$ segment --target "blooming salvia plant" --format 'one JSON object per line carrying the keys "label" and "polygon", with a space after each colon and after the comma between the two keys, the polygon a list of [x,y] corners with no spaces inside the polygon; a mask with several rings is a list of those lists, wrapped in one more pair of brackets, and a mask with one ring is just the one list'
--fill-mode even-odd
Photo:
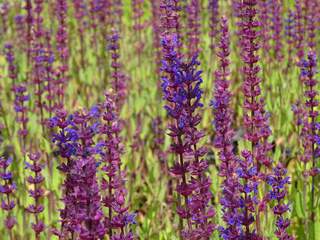
{"label": "blooming salvia plant", "polygon": [[[310,51],[306,60],[301,61],[300,65],[301,69],[301,73],[300,78],[304,84],[305,88],[305,107],[307,110],[307,116],[303,122],[303,127],[302,131],[303,137],[303,142],[304,152],[301,159],[304,164],[304,176],[306,177],[311,176],[312,180],[311,184],[310,199],[310,208],[308,212],[310,213],[310,219],[313,223],[316,214],[315,208],[315,178],[320,172],[320,168],[318,168],[319,148],[319,128],[317,118],[319,114],[317,108],[319,106],[318,93],[316,88],[317,86],[317,81],[316,77],[317,69],[317,61],[316,52]],[[311,239],[315,239],[315,225],[311,223],[313,228],[311,232]],[[307,170],[307,163],[311,163],[311,167],[310,170]],[[306,190],[306,186],[304,186],[305,191]]]}
{"label": "blooming salvia plant", "polygon": [[0,177],[0,193],[4,196],[1,203],[1,209],[5,211],[6,215],[4,219],[4,225],[7,229],[9,232],[10,240],[14,240],[13,229],[17,222],[15,217],[14,217],[12,212],[15,207],[15,201],[13,197],[13,195],[16,189],[16,185],[13,179],[13,175],[10,169],[11,163],[12,165],[13,158],[9,157],[10,158],[4,158],[6,157],[2,156],[0,158],[0,170],[1,168]]}
{"label": "blooming salvia plant", "polygon": [[303,25],[303,15],[302,11],[301,2],[300,0],[296,0],[295,2],[294,21],[295,25],[294,23],[294,38],[296,53],[296,62],[299,66],[300,61],[304,58],[305,53],[304,48],[304,44],[305,29]]}
{"label": "blooming salvia plant", "polygon": [[273,53],[277,62],[279,62],[283,59],[283,55],[282,48],[283,50],[282,35],[283,24],[282,21],[282,4],[281,0],[273,0],[275,1],[271,1],[271,6],[272,18],[271,16],[272,23],[271,27],[272,31],[273,49]]}
{"label": "blooming salvia plant", "polygon": [[133,21],[133,29],[136,35],[136,51],[138,55],[138,60],[139,66],[141,63],[141,55],[145,46],[145,44],[142,38],[144,36],[142,35],[146,24],[144,23],[142,18],[144,14],[144,0],[133,0],[131,1],[132,5],[132,9],[133,17],[132,15]]}
{"label": "blooming salvia plant", "polygon": [[80,64],[83,69],[86,67],[85,55],[86,53],[86,48],[84,35],[87,29],[86,27],[87,23],[87,18],[86,20],[87,14],[87,6],[88,8],[86,1],[82,0],[72,0],[73,4],[74,12],[74,16],[77,21],[77,29],[79,37],[80,45],[80,56],[81,56],[80,60]]}
{"label": "blooming salvia plant", "polygon": [[258,8],[259,20],[261,24],[261,39],[262,49],[265,56],[268,56],[271,48],[270,42],[271,36],[270,29],[270,25],[269,27],[271,17],[270,14],[270,1],[268,0],[260,0],[262,1],[258,1]]}
{"label": "blooming salvia plant", "polygon": [[59,107],[63,107],[64,97],[64,91],[67,83],[69,66],[68,65],[69,54],[68,43],[68,35],[66,18],[67,16],[68,5],[66,0],[57,0],[56,3],[56,14],[58,21],[58,29],[56,35],[57,49],[60,63],[58,68],[57,77],[55,84],[55,91],[57,95]]}
{"label": "blooming salvia plant", "polygon": [[285,20],[285,37],[287,44],[288,58],[287,71],[293,62],[294,46],[295,41],[294,40],[295,33],[294,32],[294,20],[295,22],[294,16],[294,12],[291,10],[290,10],[286,19]]}
{"label": "blooming salvia plant", "polygon": [[123,154],[124,148],[120,134],[122,129],[120,120],[118,116],[117,109],[115,102],[115,94],[107,91],[105,103],[103,104],[104,108],[104,112],[102,117],[103,121],[100,127],[100,132],[103,137],[102,145],[102,149],[100,153],[101,157],[101,163],[104,174],[102,181],[101,188],[103,196],[102,199],[102,203],[107,209],[107,216],[105,216],[105,225],[109,238],[113,240],[129,240],[134,238],[130,228],[130,225],[135,223],[135,214],[128,213],[128,208],[125,201],[127,193],[125,186],[125,175],[121,168],[121,155]]}
{"label": "blooming salvia plant", "polygon": [[127,78],[125,74],[123,73],[122,68],[122,64],[120,61],[120,55],[119,51],[120,47],[119,39],[120,41],[120,36],[118,31],[114,30],[108,39],[108,50],[110,51],[111,61],[111,69],[112,86],[113,90],[117,93],[115,101],[116,101],[116,106],[120,108],[117,110],[120,110],[124,103],[126,98],[127,92]]}
{"label": "blooming salvia plant", "polygon": [[191,0],[187,7],[187,18],[188,22],[187,26],[188,32],[187,31],[188,41],[188,57],[190,58],[195,55],[198,55],[200,52],[200,37],[199,39],[200,33],[200,26],[201,28],[200,21],[200,1],[198,0]]}
{"label": "blooming salvia plant", "polygon": [[27,126],[28,122],[28,118],[27,114],[28,112],[27,103],[29,100],[29,96],[27,93],[27,89],[25,83],[19,83],[17,79],[17,67],[15,61],[14,49],[12,44],[6,44],[5,47],[6,58],[8,65],[9,78],[11,79],[12,85],[11,89],[13,93],[14,97],[14,109],[16,113],[16,120],[20,125],[18,132],[19,137],[20,141],[20,147],[24,156],[26,148],[26,143],[28,132]]}
{"label": "blooming salvia plant", "polygon": [[26,162],[26,168],[34,174],[32,175],[31,175],[27,178],[27,182],[33,186],[29,191],[29,193],[30,197],[34,199],[34,203],[29,205],[26,210],[29,213],[34,215],[34,221],[32,224],[32,228],[35,234],[35,238],[36,240],[40,240],[40,236],[43,231],[45,230],[45,226],[42,220],[40,220],[40,215],[44,210],[44,205],[40,202],[44,194],[44,189],[42,186],[42,184],[44,180],[44,176],[42,175],[42,171],[44,166],[40,163],[41,157],[41,156],[40,152],[34,152],[28,154],[28,159],[29,157],[30,162]]}
{"label": "blooming salvia plant", "polygon": [[272,209],[274,214],[276,218],[276,229],[275,233],[276,237],[280,240],[293,240],[294,238],[287,233],[287,229],[290,224],[290,220],[284,216],[289,210],[289,204],[284,203],[284,200],[287,195],[287,190],[286,188],[290,181],[289,177],[286,176],[287,171],[280,162],[276,167],[273,168],[272,174],[268,175],[266,179],[267,184],[271,186],[271,189],[267,195],[268,201],[275,201],[275,204]]}
{"label": "blooming salvia plant", "polygon": [[[169,15],[164,15],[167,19],[167,23],[164,27],[169,26],[169,28],[165,28],[162,38],[163,61],[162,70],[163,75],[162,80],[162,87],[164,98],[166,102],[165,108],[172,121],[168,126],[169,134],[172,138],[171,149],[178,159],[170,170],[171,174],[177,179],[177,185],[176,190],[180,197],[177,206],[177,212],[180,218],[180,234],[183,239],[209,239],[215,228],[212,219],[215,213],[210,203],[212,195],[210,188],[211,180],[205,173],[208,167],[208,163],[203,158],[207,150],[203,147],[199,147],[199,141],[204,136],[203,132],[198,130],[198,125],[201,121],[201,117],[198,111],[202,106],[201,100],[202,90],[199,88],[202,82],[201,71],[197,70],[199,63],[196,56],[192,57],[189,61],[183,62],[177,51],[179,47],[179,41],[177,32],[172,30],[171,25],[167,24],[172,12],[168,11]],[[169,5],[165,8],[172,10]]]}
{"label": "blooming salvia plant", "polygon": [[240,205],[240,201],[239,182],[236,176],[235,171],[238,165],[237,158],[234,153],[233,144],[234,132],[232,128],[233,117],[233,113],[230,105],[231,101],[230,80],[229,81],[230,69],[229,67],[230,63],[229,57],[230,53],[230,39],[227,17],[221,17],[220,38],[219,44],[217,50],[217,55],[220,60],[219,67],[215,72],[214,98],[210,104],[213,108],[214,118],[213,122],[215,130],[214,146],[219,150],[219,157],[220,161],[219,176],[224,178],[222,185],[222,196],[219,203],[222,205],[223,217],[226,226],[219,226],[220,236],[224,239],[236,239],[240,237],[240,232],[239,228],[240,222],[240,216],[238,213]]}
{"label": "blooming salvia plant", "polygon": [[[256,0],[247,0],[240,3],[240,21],[238,25],[240,29],[240,43],[242,50],[241,54],[244,65],[242,69],[244,76],[243,86],[244,102],[243,108],[244,110],[243,123],[245,130],[244,138],[251,146],[241,154],[243,158],[239,163],[238,175],[242,182],[242,213],[244,214],[242,222],[245,229],[244,236],[250,238],[261,238],[259,210],[257,206],[259,199],[257,199],[258,187],[259,183],[263,180],[262,167],[268,168],[271,164],[271,160],[267,153],[272,149],[272,145],[268,142],[268,138],[271,134],[268,119],[268,115],[264,109],[264,101],[261,95],[260,79],[258,73],[260,72],[259,59],[257,52],[259,50],[258,33],[257,28],[261,25],[257,19]],[[256,231],[251,231],[250,226],[254,221],[256,225]]]}
{"label": "blooming salvia plant", "polygon": [[25,19],[27,27],[26,35],[27,45],[28,45],[26,50],[27,52],[27,59],[28,69],[31,64],[31,59],[32,45],[33,35],[32,31],[34,20],[33,12],[33,8],[32,1],[30,0],[26,0],[25,3],[24,9],[27,11]]}
{"label": "blooming salvia plant", "polygon": [[175,40],[177,47],[176,51],[180,54],[181,54],[182,42],[181,31],[180,16],[179,12],[181,11],[181,8],[179,4],[179,1],[175,0],[162,0],[160,4],[161,16],[160,14],[161,24],[161,37],[162,37],[170,33],[174,33],[175,37],[173,37],[177,40]]}
{"label": "blooming salvia plant", "polygon": [[61,218],[62,222],[60,231],[56,230],[54,232],[62,239],[68,238],[75,239],[99,239],[103,237],[105,233],[105,228],[103,224],[103,214],[100,203],[101,199],[96,173],[98,166],[94,156],[99,149],[99,146],[96,146],[93,138],[98,132],[98,128],[100,120],[99,108],[95,107],[88,111],[84,109],[68,116],[64,110],[57,111],[56,117],[52,118],[49,122],[50,127],[56,127],[60,128],[60,132],[53,134],[53,142],[57,145],[59,155],[67,161],[59,164],[59,170],[66,174],[66,178],[64,184],[64,195],[63,197],[64,207],[61,211]]}
{"label": "blooming salvia plant", "polygon": [[208,3],[208,8],[210,19],[209,27],[210,27],[209,35],[210,39],[210,46],[209,46],[212,52],[213,53],[216,46],[216,43],[219,32],[218,28],[219,22],[219,1],[217,0],[209,0]]}

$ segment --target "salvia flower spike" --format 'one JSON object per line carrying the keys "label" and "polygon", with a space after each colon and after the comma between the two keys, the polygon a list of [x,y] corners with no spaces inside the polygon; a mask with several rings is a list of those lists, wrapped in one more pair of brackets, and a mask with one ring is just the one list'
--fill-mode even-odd
{"label": "salvia flower spike", "polygon": [[290,220],[284,216],[289,210],[289,205],[284,202],[284,200],[287,195],[287,186],[290,182],[289,177],[286,176],[287,171],[280,162],[273,170],[272,174],[268,175],[266,180],[267,184],[271,186],[271,189],[267,195],[268,200],[271,201],[271,200],[276,202],[272,209],[274,214],[276,218],[276,229],[275,234],[279,240],[294,240],[294,238],[287,233],[287,229],[290,224]]}
{"label": "salvia flower spike", "polygon": [[1,155],[0,160],[0,170],[1,168],[0,177],[0,194],[4,196],[1,203],[1,209],[6,212],[6,215],[4,219],[4,226],[8,229],[10,237],[10,240],[14,240],[12,229],[16,224],[17,222],[12,212],[15,207],[15,200],[13,199],[13,195],[16,189],[16,185],[14,181],[13,180],[13,175],[11,171],[9,169],[11,165],[13,160],[11,157],[7,158]]}
{"label": "salvia flower spike", "polygon": [[212,196],[210,189],[211,180],[205,174],[209,164],[202,158],[206,153],[206,148],[198,146],[200,140],[205,134],[196,128],[200,122],[201,117],[197,110],[202,107],[201,99],[202,91],[200,88],[202,82],[201,71],[197,70],[199,63],[196,55],[185,64],[178,57],[177,49],[178,45],[177,34],[168,31],[162,36],[163,58],[163,62],[162,69],[163,73],[162,82],[162,89],[166,103],[165,108],[172,121],[168,126],[169,134],[172,138],[171,150],[178,158],[174,165],[170,170],[171,174],[175,176],[178,180],[176,191],[180,195],[183,200],[178,203],[177,212],[180,218],[180,234],[183,239],[188,239],[199,238],[208,239],[211,235],[215,228],[212,219],[215,213],[212,207],[209,203]]}
{"label": "salvia flower spike", "polygon": [[28,156],[30,160],[30,162],[26,162],[26,168],[34,174],[30,175],[27,179],[28,183],[33,185],[33,188],[29,190],[29,193],[30,197],[34,199],[34,203],[29,205],[26,210],[30,213],[34,215],[34,221],[32,224],[32,228],[35,234],[35,238],[36,240],[40,240],[40,236],[43,231],[45,230],[45,226],[42,220],[40,220],[40,215],[44,210],[44,206],[41,202],[42,197],[43,199],[44,193],[44,189],[42,186],[42,184],[44,180],[44,176],[42,175],[42,171],[44,166],[40,163],[41,157],[41,156],[40,152],[32,152],[34,153],[29,153]]}
{"label": "salvia flower spike", "polygon": [[232,123],[233,115],[230,104],[231,103],[230,80],[228,79],[230,74],[230,62],[229,58],[230,52],[230,40],[227,17],[221,17],[220,38],[220,42],[217,51],[217,55],[220,60],[219,68],[215,71],[215,77],[214,98],[211,103],[214,114],[214,119],[213,123],[215,128],[216,134],[214,140],[214,145],[218,150],[219,148],[220,168],[219,176],[224,177],[222,185],[222,195],[220,202],[222,206],[224,225],[219,227],[220,235],[223,239],[235,239],[240,237],[239,227],[240,219],[238,212],[240,206],[239,187],[239,181],[235,176],[235,171],[237,167],[237,160],[234,153],[233,144],[234,132],[232,128]]}
{"label": "salvia flower spike", "polygon": [[[105,225],[110,239],[115,240],[130,240],[134,237],[130,229],[131,225],[135,223],[135,214],[129,212],[125,201],[127,193],[125,186],[125,174],[121,169],[121,156],[124,152],[124,148],[120,134],[122,129],[120,120],[118,116],[114,93],[109,90],[106,94],[106,99],[104,105],[105,111],[103,114],[103,123],[100,128],[100,132],[105,138],[102,144],[103,146],[102,150],[100,154],[101,155],[102,169],[105,174],[103,178],[101,187],[103,192],[105,192],[102,203],[108,210],[108,214],[105,218]],[[126,232],[126,227],[130,230]]]}

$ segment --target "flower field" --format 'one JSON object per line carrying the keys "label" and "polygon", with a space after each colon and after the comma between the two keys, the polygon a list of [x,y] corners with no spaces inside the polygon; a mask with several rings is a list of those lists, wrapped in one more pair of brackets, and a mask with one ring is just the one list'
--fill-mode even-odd
{"label": "flower field", "polygon": [[139,240],[209,240],[213,239],[234,240],[320,240],[320,121],[319,110],[320,0],[0,0],[0,240]]}

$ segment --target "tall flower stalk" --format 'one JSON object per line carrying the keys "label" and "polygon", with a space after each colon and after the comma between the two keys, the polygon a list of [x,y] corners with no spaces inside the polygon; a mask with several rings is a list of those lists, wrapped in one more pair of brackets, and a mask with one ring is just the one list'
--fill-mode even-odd
{"label": "tall flower stalk", "polygon": [[[319,173],[319,169],[317,169],[317,158],[319,155],[318,140],[317,118],[319,114],[316,108],[319,106],[318,93],[316,89],[317,81],[315,77],[317,69],[317,58],[315,52],[311,51],[308,54],[308,58],[300,63],[301,69],[301,79],[305,86],[305,94],[306,99],[305,106],[307,110],[308,118],[304,122],[304,126],[303,131],[305,132],[305,136],[303,145],[304,149],[304,153],[302,157],[302,161],[304,162],[305,170],[306,172],[306,164],[310,161],[312,166],[310,171],[303,174],[306,176],[311,176],[312,180],[311,186],[310,199],[311,202],[310,207],[310,221],[313,223],[315,220],[316,211],[315,202],[315,176]],[[312,235],[312,239],[315,239],[315,225],[313,224]]]}
{"label": "tall flower stalk", "polygon": [[26,210],[30,213],[34,215],[34,221],[32,224],[32,228],[35,234],[35,238],[36,240],[40,240],[40,236],[43,231],[44,231],[45,227],[45,226],[39,215],[44,211],[44,207],[41,203],[41,199],[44,195],[44,190],[41,186],[44,180],[44,176],[42,174],[43,166],[40,162],[40,158],[41,156],[39,152],[34,152],[36,153],[30,153],[28,156],[31,162],[32,163],[26,162],[26,166],[33,174],[28,177],[27,180],[28,183],[33,185],[33,188],[29,190],[30,197],[34,198],[34,203],[29,205]]}
{"label": "tall flower stalk", "polygon": [[114,30],[108,39],[108,50],[110,51],[111,61],[111,72],[112,82],[111,82],[113,90],[117,93],[115,101],[116,101],[116,106],[120,108],[118,109],[120,110],[124,103],[126,98],[127,92],[127,79],[126,75],[122,72],[122,64],[120,61],[120,46],[119,39],[120,41],[120,36],[118,31]]}
{"label": "tall flower stalk", "polygon": [[263,51],[265,56],[268,56],[271,48],[270,43],[271,36],[270,29],[270,17],[271,19],[270,12],[270,7],[269,0],[260,0],[262,1],[258,1],[259,19],[259,20],[261,23],[261,42]]}
{"label": "tall flower stalk", "polygon": [[317,45],[316,40],[316,32],[317,16],[316,12],[317,10],[316,1],[312,0],[310,1],[309,2],[309,7],[308,5],[309,11],[306,17],[307,17],[307,24],[306,28],[307,34],[308,47],[314,51]]}
{"label": "tall flower stalk", "polygon": [[[243,116],[245,131],[244,138],[251,144],[250,148],[242,153],[245,162],[240,162],[241,169],[239,177],[243,179],[244,183],[244,187],[250,185],[252,195],[249,197],[246,191],[242,191],[244,198],[244,204],[243,208],[244,214],[245,236],[250,237],[255,233],[250,231],[250,225],[254,220],[256,224],[257,236],[261,235],[259,211],[257,207],[258,202],[257,195],[257,190],[261,177],[261,167],[264,166],[268,168],[271,163],[268,154],[272,147],[268,142],[268,138],[271,133],[268,121],[268,116],[264,109],[264,102],[261,96],[261,91],[260,84],[261,80],[258,75],[260,68],[258,65],[259,57],[256,52],[259,50],[258,33],[257,29],[261,23],[256,19],[257,9],[256,11],[257,0],[244,0],[240,6],[240,14],[241,20],[238,24],[240,28],[240,43],[242,50],[241,56],[244,64],[243,68],[244,78],[243,86],[244,102],[244,116]],[[253,211],[256,214],[248,214]]]}
{"label": "tall flower stalk", "polygon": [[212,194],[209,189],[211,182],[205,173],[208,167],[208,163],[203,158],[207,150],[203,147],[199,147],[199,141],[204,136],[203,132],[198,130],[198,125],[201,121],[201,117],[198,111],[202,106],[201,100],[202,90],[199,88],[202,82],[201,75],[201,71],[197,70],[198,63],[197,56],[193,56],[189,61],[183,62],[178,52],[179,46],[179,32],[173,27],[177,26],[175,21],[177,18],[171,18],[177,14],[174,1],[167,1],[161,6],[164,9],[162,42],[163,60],[162,71],[163,75],[162,80],[162,87],[164,98],[167,102],[165,108],[169,116],[172,120],[168,127],[169,131],[168,135],[172,137],[171,150],[178,157],[178,161],[176,161],[170,171],[177,179],[177,185],[176,190],[178,194],[177,212],[180,218],[179,228],[181,239],[209,239],[215,228],[212,219],[214,215],[214,210],[209,204]]}
{"label": "tall flower stalk", "polygon": [[170,33],[175,35],[176,43],[175,43],[177,47],[176,51],[180,54],[181,54],[182,42],[181,31],[180,14],[181,8],[178,0],[162,0],[160,4],[161,13],[160,17],[161,21],[161,38],[165,35],[169,34]]}
{"label": "tall flower stalk", "polygon": [[79,35],[80,47],[80,66],[83,68],[85,68],[85,55],[86,51],[85,40],[86,20],[87,12],[87,8],[86,1],[82,0],[73,0],[74,14],[75,19],[76,17],[77,23],[77,30]]}
{"label": "tall flower stalk", "polygon": [[283,46],[282,41],[282,13],[282,4],[283,4],[281,0],[275,0],[271,2],[272,20],[272,25],[271,27],[272,31],[273,47],[273,52],[276,60],[279,62],[283,59],[283,55],[282,50]]}
{"label": "tall flower stalk", "polygon": [[14,181],[13,180],[13,175],[11,171],[9,169],[12,163],[13,159],[9,157],[10,158],[6,158],[2,156],[0,158],[0,170],[1,168],[0,177],[1,182],[0,185],[0,193],[4,196],[1,205],[1,209],[5,211],[6,215],[4,219],[4,225],[7,229],[9,233],[10,239],[10,240],[14,240],[13,229],[17,222],[15,217],[13,215],[13,210],[15,207],[15,202],[13,198],[13,195],[16,189],[16,185]]}
{"label": "tall flower stalk", "polygon": [[56,90],[58,101],[59,106],[62,107],[64,102],[64,93],[67,81],[68,75],[67,77],[69,67],[68,66],[69,53],[68,44],[67,19],[67,12],[68,8],[67,1],[65,0],[58,0],[56,3],[56,14],[58,21],[58,30],[56,36],[58,56],[59,56],[60,64],[58,68],[58,74],[57,79]]}
{"label": "tall flower stalk", "polygon": [[94,138],[98,132],[98,128],[100,120],[100,114],[98,108],[93,108],[89,111],[84,109],[68,116],[65,111],[57,111],[57,116],[53,118],[49,121],[50,127],[54,128],[57,127],[61,130],[53,135],[53,140],[58,148],[58,154],[67,161],[59,164],[59,170],[66,174],[66,178],[63,185],[64,193],[63,197],[64,207],[61,211],[61,218],[62,222],[60,231],[54,231],[61,239],[77,239],[78,237],[82,239],[101,239],[105,233],[105,228],[103,225],[103,213],[101,207],[101,198],[96,174],[98,165],[94,157],[95,153],[100,149],[95,145]]}
{"label": "tall flower stalk", "polygon": [[296,0],[295,2],[295,6],[294,21],[295,22],[294,26],[295,32],[294,30],[295,36],[295,45],[296,51],[297,63],[299,66],[300,61],[303,59],[305,54],[304,49],[304,41],[305,29],[303,23],[303,16],[301,4],[300,0]]}
{"label": "tall flower stalk", "polygon": [[188,57],[190,58],[195,55],[198,55],[200,52],[200,26],[201,28],[200,21],[200,1],[198,0],[191,0],[188,6],[187,7],[187,18],[188,22],[187,27],[188,31],[187,36],[188,34]]}
{"label": "tall flower stalk", "polygon": [[113,240],[128,240],[133,239],[133,235],[131,231],[126,232],[126,228],[130,227],[130,225],[135,223],[135,215],[128,212],[125,199],[127,194],[125,187],[124,173],[121,169],[121,156],[123,153],[124,149],[120,135],[121,129],[122,131],[120,120],[118,117],[117,108],[115,104],[115,95],[111,92],[106,92],[106,99],[104,105],[105,111],[102,117],[103,119],[103,124],[101,125],[100,132],[105,137],[103,143],[103,149],[101,152],[102,169],[105,174],[102,181],[101,191],[105,193],[102,199],[102,203],[108,210],[108,214],[105,218],[105,224],[109,238]]}
{"label": "tall flower stalk", "polygon": [[32,48],[33,71],[32,74],[32,81],[34,89],[34,94],[36,97],[36,102],[35,100],[36,107],[39,111],[40,117],[40,123],[42,126],[42,132],[44,135],[44,130],[45,110],[44,106],[45,102],[43,97],[44,89],[44,81],[45,73],[44,62],[45,58],[44,57],[45,53],[44,46],[44,32],[42,12],[43,12],[43,0],[36,0],[34,7],[34,35],[33,33],[34,40]]}
{"label": "tall flower stalk", "polygon": [[18,83],[17,76],[17,67],[15,62],[15,58],[13,46],[10,44],[6,44],[5,46],[6,58],[8,65],[9,78],[11,79],[12,83],[12,87],[11,89],[13,93],[14,97],[14,109],[16,113],[16,120],[20,125],[18,132],[19,137],[20,141],[20,147],[23,155],[25,156],[25,152],[26,148],[28,131],[27,127],[28,121],[28,115],[27,117],[28,110],[26,104],[29,100],[29,96],[27,93],[27,89],[25,83]]}
{"label": "tall flower stalk", "polygon": [[294,40],[295,34],[294,30],[295,32],[294,26],[295,22],[294,16],[294,12],[291,10],[290,10],[286,19],[285,24],[285,35],[287,46],[287,53],[288,51],[287,57],[288,55],[287,62],[288,60],[287,68],[287,72],[290,67],[293,61],[294,48],[295,38]]}
{"label": "tall flower stalk", "polygon": [[232,128],[233,116],[230,104],[231,100],[230,82],[229,78],[230,74],[230,62],[229,58],[230,52],[230,39],[227,17],[222,17],[221,20],[219,49],[217,55],[220,60],[219,68],[215,72],[215,79],[214,98],[211,104],[213,108],[214,116],[214,125],[216,133],[214,140],[214,145],[219,151],[220,166],[218,175],[224,178],[222,185],[222,195],[220,202],[222,206],[224,225],[219,227],[220,235],[223,239],[239,239],[240,235],[239,227],[240,219],[238,212],[240,205],[239,199],[240,201],[239,183],[235,173],[237,166],[237,160],[233,150],[233,144],[234,132]]}
{"label": "tall flower stalk", "polygon": [[144,0],[132,0],[132,4],[133,22],[133,32],[134,30],[136,36],[135,43],[136,47],[136,51],[138,55],[138,64],[140,67],[141,63],[141,56],[143,52],[145,45],[144,47],[145,44],[142,38],[143,31],[145,27],[145,23],[144,23],[142,18],[144,14]]}
{"label": "tall flower stalk", "polygon": [[51,130],[52,133],[55,127],[58,133],[54,133],[52,137],[52,141],[57,147],[56,154],[60,156],[63,159],[65,159],[65,162],[60,163],[58,167],[59,170],[66,175],[64,182],[62,185],[63,192],[62,199],[64,206],[60,211],[60,218],[61,226],[60,230],[55,230],[54,232],[60,239],[64,239],[69,237],[74,240],[74,225],[71,220],[74,216],[74,199],[71,194],[73,189],[74,184],[74,180],[71,174],[71,170],[74,164],[74,160],[71,158],[76,154],[78,136],[76,132],[72,127],[73,125],[73,118],[67,115],[67,112],[63,109],[57,109],[56,115],[47,122],[48,126]]}
{"label": "tall flower stalk", "polygon": [[26,22],[27,28],[26,35],[27,45],[28,45],[26,50],[27,52],[27,60],[28,70],[29,72],[29,67],[31,63],[31,57],[32,45],[33,35],[32,30],[34,21],[33,12],[33,8],[32,1],[30,0],[26,0],[26,2],[24,8],[26,11],[27,12],[25,20]]}
{"label": "tall flower stalk", "polygon": [[287,171],[280,162],[276,167],[273,168],[273,173],[268,176],[266,180],[271,189],[266,197],[270,200],[274,200],[276,203],[272,209],[274,214],[276,218],[276,229],[275,233],[276,237],[280,240],[294,240],[294,238],[287,233],[287,229],[290,224],[290,220],[285,217],[285,213],[289,211],[289,204],[284,203],[284,199],[287,194],[286,184],[287,186],[290,182],[289,177],[286,177]]}
{"label": "tall flower stalk", "polygon": [[214,50],[216,46],[216,43],[219,32],[218,28],[219,26],[219,0],[209,0],[208,2],[209,20],[209,31],[210,43],[211,55],[215,54],[214,53]]}

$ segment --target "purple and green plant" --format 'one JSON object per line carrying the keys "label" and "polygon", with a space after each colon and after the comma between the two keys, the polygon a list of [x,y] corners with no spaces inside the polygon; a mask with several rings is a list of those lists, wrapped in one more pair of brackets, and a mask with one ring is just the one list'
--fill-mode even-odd
{"label": "purple and green plant", "polygon": [[12,171],[11,173],[10,168],[12,164],[13,158],[11,157],[5,158],[7,157],[1,156],[0,159],[0,170],[1,168],[0,177],[1,181],[0,186],[0,193],[4,196],[2,199],[1,204],[1,208],[6,214],[3,224],[8,231],[9,232],[10,240],[14,240],[14,236],[13,229],[14,227],[17,223],[15,216],[13,214],[13,209],[15,208],[16,204],[14,197],[14,193],[16,190],[16,185],[14,181]]}
{"label": "purple and green plant", "polygon": [[240,239],[240,230],[239,225],[241,225],[239,212],[240,206],[240,184],[239,180],[236,176],[236,170],[238,167],[238,163],[237,156],[235,155],[233,143],[235,135],[232,125],[233,119],[233,112],[231,108],[231,98],[232,96],[230,88],[231,83],[229,79],[230,75],[230,61],[229,57],[230,53],[230,37],[227,17],[223,16],[220,21],[220,40],[216,52],[217,56],[220,60],[219,67],[215,72],[214,97],[210,105],[213,107],[214,119],[213,123],[215,130],[214,146],[219,150],[219,158],[220,162],[219,171],[219,176],[224,178],[221,187],[222,196],[220,199],[223,214],[222,218],[225,224],[224,226],[219,226],[220,236],[224,239]]}

